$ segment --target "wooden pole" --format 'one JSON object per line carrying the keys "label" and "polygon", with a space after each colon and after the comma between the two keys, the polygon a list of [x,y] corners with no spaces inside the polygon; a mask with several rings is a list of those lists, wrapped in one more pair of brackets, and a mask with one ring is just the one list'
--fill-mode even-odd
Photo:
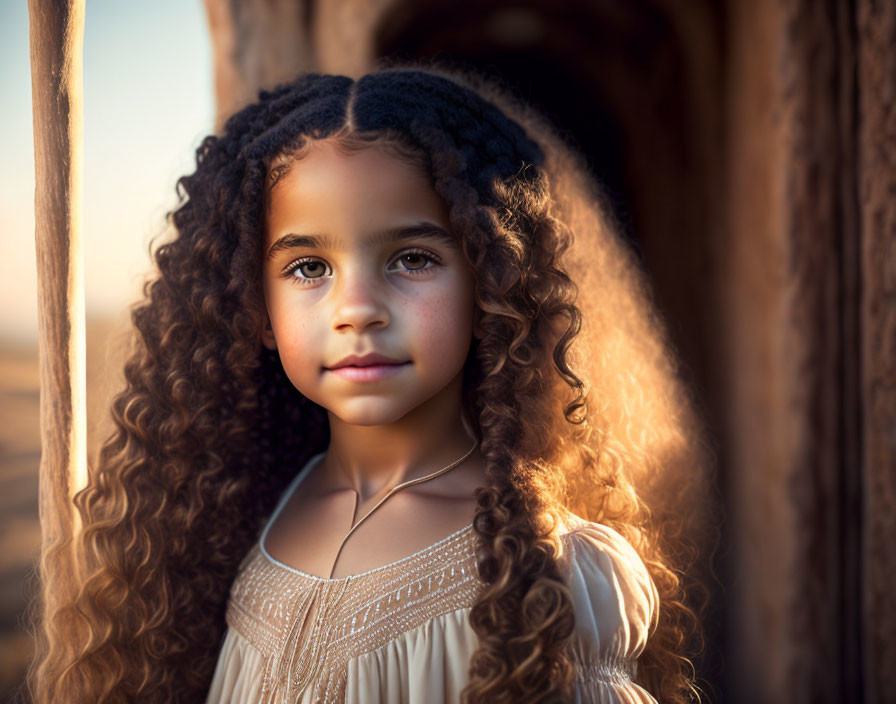
{"label": "wooden pole", "polygon": [[300,72],[313,68],[313,55],[310,36],[311,2],[296,0],[245,0],[235,3],[230,0],[203,0],[206,12],[213,52],[216,101],[216,131],[220,132],[226,119],[237,110],[254,101],[260,88],[273,88],[279,83],[291,80]]}
{"label": "wooden pole", "polygon": [[[69,590],[73,585],[76,566],[66,542],[77,528],[71,498],[73,488],[83,485],[86,474],[86,352],[83,271],[79,225],[80,210],[82,127],[82,60],[85,0],[28,0],[29,12],[35,163],[35,230],[38,282],[41,459],[39,473],[39,513],[42,535],[40,562],[41,631],[37,634],[44,648],[54,651],[66,634],[58,633],[53,616],[69,597]],[[38,671],[38,685],[34,701],[41,702],[54,683],[42,682]]]}
{"label": "wooden pole", "polygon": [[893,47],[896,40],[896,5],[860,0],[855,6],[858,41],[858,62],[859,160],[862,165],[858,184],[861,230],[861,297],[860,326],[862,360],[860,386],[862,422],[862,504],[865,510],[862,531],[862,588],[865,703],[878,704],[896,701],[896,595],[892,586],[896,577],[896,397],[896,247],[896,96],[896,64]]}

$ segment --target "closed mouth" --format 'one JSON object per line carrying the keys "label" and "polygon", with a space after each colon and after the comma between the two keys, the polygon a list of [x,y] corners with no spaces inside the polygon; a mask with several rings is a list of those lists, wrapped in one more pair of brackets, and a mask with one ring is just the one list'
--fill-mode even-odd
{"label": "closed mouth", "polygon": [[395,359],[376,353],[370,353],[362,356],[350,355],[331,366],[324,369],[332,370],[349,367],[363,368],[372,367],[398,366],[410,363],[410,360],[403,360]]}
{"label": "closed mouth", "polygon": [[412,362],[406,362],[385,364],[357,365],[345,365],[326,370],[348,382],[355,383],[367,383],[380,381],[391,377],[396,374],[405,367],[410,365]]}

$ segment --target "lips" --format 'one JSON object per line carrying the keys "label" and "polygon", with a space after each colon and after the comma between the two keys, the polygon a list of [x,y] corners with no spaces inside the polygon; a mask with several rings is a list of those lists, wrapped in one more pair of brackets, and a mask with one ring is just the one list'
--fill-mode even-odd
{"label": "lips", "polygon": [[362,356],[350,355],[326,370],[349,382],[371,382],[381,380],[398,373],[404,368],[412,363],[408,360],[404,361],[392,358],[376,353],[372,353]]}
{"label": "lips", "polygon": [[350,355],[326,369],[333,370],[348,367],[354,367],[361,368],[375,366],[402,365],[408,361],[395,359],[376,353],[369,353],[362,356]]}

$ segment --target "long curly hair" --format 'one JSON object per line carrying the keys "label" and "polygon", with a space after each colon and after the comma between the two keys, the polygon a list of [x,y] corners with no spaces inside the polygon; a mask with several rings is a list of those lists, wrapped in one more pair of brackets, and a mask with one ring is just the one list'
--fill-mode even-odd
{"label": "long curly hair", "polygon": [[[680,496],[701,477],[701,431],[636,261],[621,241],[582,162],[544,120],[492,83],[429,66],[383,68],[360,79],[312,74],[262,94],[198,147],[196,171],[178,181],[181,202],[171,216],[176,234],[153,253],[159,274],[144,286],[144,299],[132,309],[134,335],[125,370],[126,386],[111,405],[114,434],[102,445],[97,465],[74,500],[81,526],[74,541],[79,571],[70,601],[44,617],[28,682],[37,702],[195,702],[205,697],[216,662],[229,591],[238,567],[297,467],[328,446],[326,411],[300,394],[287,379],[277,354],[260,344],[266,314],[261,286],[262,236],[267,186],[274,162],[300,158],[310,141],[330,138],[349,151],[378,144],[428,171],[472,270],[483,335],[473,343],[464,373],[464,404],[485,460],[486,483],[476,491],[477,566],[485,587],[469,615],[479,642],[463,697],[465,702],[572,701],[574,668],[566,649],[575,624],[571,596],[560,571],[554,520],[558,506],[613,527],[632,543],[643,559],[661,595],[659,616],[638,667],[637,681],[664,703],[699,700],[689,656],[699,644],[699,621],[684,595],[681,500],[649,505],[644,496]],[[48,553],[52,558],[71,546],[57,543]]]}

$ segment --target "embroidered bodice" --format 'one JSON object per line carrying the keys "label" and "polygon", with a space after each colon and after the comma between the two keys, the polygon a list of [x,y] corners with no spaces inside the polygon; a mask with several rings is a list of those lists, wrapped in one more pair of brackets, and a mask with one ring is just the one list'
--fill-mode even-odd
{"label": "embroidered bodice", "polygon": [[[469,612],[483,586],[475,569],[475,532],[470,525],[403,559],[360,574],[328,579],[302,572],[272,558],[264,548],[264,538],[298,481],[289,486],[256,545],[246,554],[231,590],[226,617],[228,625],[207,702],[211,703],[326,702],[456,702],[467,681],[467,665],[478,641],[468,622]],[[643,649],[657,613],[658,595],[641,559],[621,535],[609,527],[587,521],[567,512],[560,538],[576,615],[576,628],[569,650],[577,668],[577,702],[655,702],[654,698],[633,682],[637,657]]]}

